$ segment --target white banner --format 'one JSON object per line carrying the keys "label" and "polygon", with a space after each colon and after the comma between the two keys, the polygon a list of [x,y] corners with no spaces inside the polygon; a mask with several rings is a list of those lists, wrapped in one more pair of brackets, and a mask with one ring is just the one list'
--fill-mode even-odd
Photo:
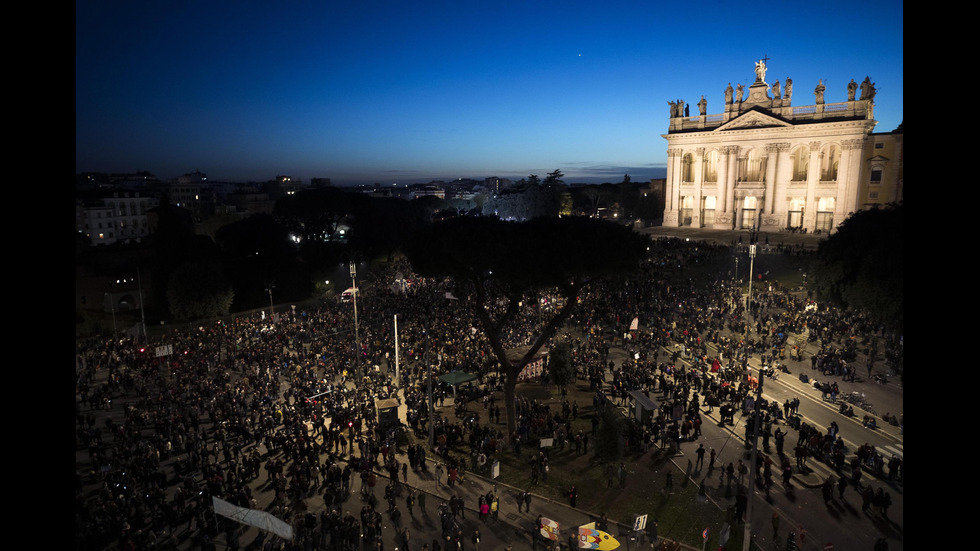
{"label": "white banner", "polygon": [[287,540],[292,540],[293,536],[293,531],[292,526],[268,513],[262,511],[239,507],[218,498],[212,497],[213,502],[214,512],[219,515],[232,519],[240,523],[256,527],[263,530],[271,532]]}

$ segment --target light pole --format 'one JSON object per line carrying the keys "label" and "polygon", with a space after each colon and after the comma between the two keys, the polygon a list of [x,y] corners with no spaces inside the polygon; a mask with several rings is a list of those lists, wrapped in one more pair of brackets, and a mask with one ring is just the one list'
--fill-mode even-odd
{"label": "light pole", "polygon": [[148,335],[146,327],[146,318],[143,303],[141,280],[141,273],[139,267],[137,267],[137,281],[139,296],[139,302],[141,314],[141,318],[143,334],[144,338],[144,343],[148,348]]}
{"label": "light pole", "polygon": [[358,322],[357,307],[357,298],[358,292],[356,282],[356,264],[352,261],[349,266],[350,268],[350,274],[352,279],[353,297],[354,322],[355,328],[355,344],[356,348],[355,353],[355,367],[359,368],[360,363],[359,360],[360,352]]}
{"label": "light pole", "polygon": [[[753,410],[754,414],[752,437],[752,447],[750,457],[749,474],[750,472],[749,485],[746,497],[747,501],[743,547],[743,551],[749,551],[751,543],[751,526],[756,479],[756,469],[758,438],[760,427],[760,416],[759,405],[762,395],[764,376],[760,368]],[[749,331],[749,322],[751,318],[751,306],[752,284],[756,244],[749,244],[750,267],[746,314],[747,318],[746,337],[746,366],[748,357],[747,338]]]}
{"label": "light pole", "polygon": [[113,330],[113,335],[115,335],[117,331],[116,326],[115,309],[115,305],[114,298],[112,290],[112,285],[110,282],[110,291],[107,293],[109,297],[109,304],[112,316]]}
{"label": "light pole", "polygon": [[754,259],[756,255],[756,244],[750,244],[749,248],[750,268],[749,272],[748,293],[746,299],[746,323],[745,336],[746,342],[749,334],[751,318],[751,306],[752,284],[754,265]]}
{"label": "light pole", "polygon": [[266,290],[268,292],[270,300],[270,316],[274,314],[274,306],[272,290],[274,289],[275,285],[271,283],[267,285]]}
{"label": "light pole", "polygon": [[431,363],[429,353],[429,334],[426,329],[426,345],[425,360],[427,368],[428,405],[428,417],[429,433],[428,442],[430,450],[434,448],[434,413]]}
{"label": "light pole", "polygon": [[398,334],[397,313],[394,317],[394,327],[395,349],[395,385],[398,386],[400,382],[399,375],[399,349]]}

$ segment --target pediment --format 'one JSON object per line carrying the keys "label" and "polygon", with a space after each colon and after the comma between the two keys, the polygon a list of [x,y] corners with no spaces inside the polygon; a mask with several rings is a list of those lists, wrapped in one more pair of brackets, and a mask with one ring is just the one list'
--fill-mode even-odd
{"label": "pediment", "polygon": [[792,124],[782,119],[760,111],[753,110],[743,114],[719,127],[714,132],[720,132],[730,130],[753,128],[792,127]]}

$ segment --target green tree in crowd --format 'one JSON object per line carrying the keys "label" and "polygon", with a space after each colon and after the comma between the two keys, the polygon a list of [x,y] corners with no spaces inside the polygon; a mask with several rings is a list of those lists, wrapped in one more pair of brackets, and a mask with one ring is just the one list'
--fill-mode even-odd
{"label": "green tree in crowd", "polygon": [[[579,217],[539,218],[524,222],[508,222],[486,217],[464,217],[437,222],[418,231],[406,246],[406,254],[415,272],[424,277],[449,277],[455,284],[457,298],[467,298],[504,375],[504,397],[510,435],[516,433],[515,390],[519,373],[564,324],[578,304],[577,298],[595,279],[628,277],[637,271],[648,242],[646,238],[620,225]],[[520,318],[521,308],[535,308],[543,290],[559,296],[554,312],[544,323],[521,358],[513,362],[508,356],[508,343],[504,342],[505,330]]]}

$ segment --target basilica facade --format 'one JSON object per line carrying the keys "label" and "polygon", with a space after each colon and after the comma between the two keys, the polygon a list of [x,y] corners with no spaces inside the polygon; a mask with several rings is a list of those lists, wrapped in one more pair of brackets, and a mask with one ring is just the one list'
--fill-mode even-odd
{"label": "basilica facade", "polygon": [[684,101],[670,102],[669,133],[662,135],[668,142],[668,162],[665,193],[664,225],[737,230],[831,232],[852,212],[903,200],[903,136],[901,127],[889,133],[875,133],[874,106],[875,86],[868,77],[860,85],[853,80],[840,92],[847,100],[825,104],[826,88],[821,80],[812,91],[814,101],[808,105],[793,106],[793,81],[766,82],[767,63],[763,60],[756,63],[754,84],[726,88],[724,112],[709,115],[704,95],[695,107],[699,112],[692,116]]}

